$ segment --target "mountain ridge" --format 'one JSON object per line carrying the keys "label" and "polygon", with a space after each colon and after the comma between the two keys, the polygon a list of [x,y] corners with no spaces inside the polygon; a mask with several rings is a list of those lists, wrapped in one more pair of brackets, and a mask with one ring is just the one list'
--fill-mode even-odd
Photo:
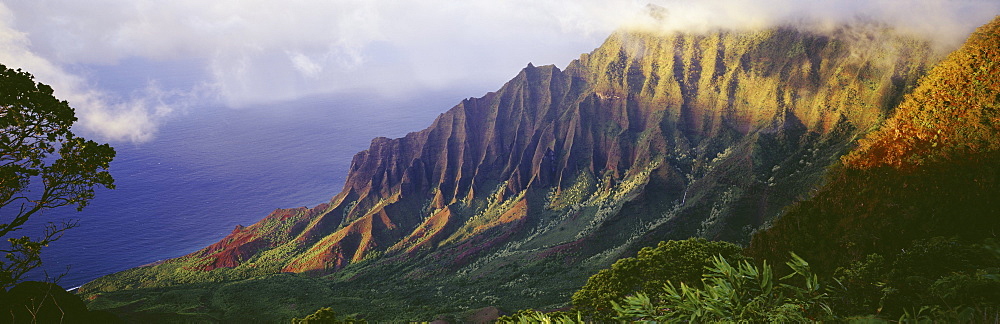
{"label": "mountain ridge", "polygon": [[[758,31],[699,34],[620,31],[609,37],[601,47],[562,68],[529,65],[497,91],[465,100],[441,115],[427,128],[396,139],[374,138],[370,148],[355,155],[343,190],[328,203],[313,208],[279,209],[249,227],[237,227],[230,235],[200,251],[155,266],[131,270],[101,278],[81,288],[85,292],[110,292],[135,288],[239,280],[285,272],[326,275],[348,282],[390,268],[396,277],[417,279],[448,276],[486,283],[485,278],[511,278],[511,286],[483,288],[519,290],[527,297],[553,300],[582,283],[588,270],[606,266],[622,255],[663,240],[695,236],[747,243],[752,233],[821,183],[827,166],[836,163],[858,137],[879,125],[937,58],[927,42],[895,34],[890,30],[864,26],[839,28],[824,34],[785,27]],[[535,265],[550,269],[582,269],[548,293],[530,290],[541,278],[527,269]]]}

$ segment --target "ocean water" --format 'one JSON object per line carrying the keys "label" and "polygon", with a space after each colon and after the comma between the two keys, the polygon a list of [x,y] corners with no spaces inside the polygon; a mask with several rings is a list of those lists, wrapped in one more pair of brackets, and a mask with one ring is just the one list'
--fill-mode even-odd
{"label": "ocean water", "polygon": [[80,225],[43,250],[43,266],[28,274],[27,281],[59,277],[58,283],[66,288],[78,286],[103,275],[193,252],[222,238],[236,226],[252,224],[277,208],[310,207],[327,201],[341,189],[353,155],[368,147],[371,139],[378,136],[398,137],[427,127],[437,116],[469,95],[471,90],[452,90],[439,92],[425,92],[417,97],[399,98],[359,95],[343,95],[312,98],[276,105],[239,109],[216,107],[193,107],[166,122],[154,140],[144,143],[112,143],[118,153],[110,168],[118,189],[98,191],[89,206],[79,213],[70,207],[51,210],[32,220],[24,234],[50,220],[77,219]]}

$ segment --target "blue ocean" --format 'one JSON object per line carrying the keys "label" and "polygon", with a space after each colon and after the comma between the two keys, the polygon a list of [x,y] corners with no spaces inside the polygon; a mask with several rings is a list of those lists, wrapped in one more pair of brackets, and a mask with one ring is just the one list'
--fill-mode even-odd
{"label": "blue ocean", "polygon": [[111,143],[118,152],[110,170],[116,181],[116,190],[99,190],[89,206],[79,213],[69,206],[48,211],[27,226],[37,228],[45,223],[75,218],[80,226],[69,230],[62,238],[43,250],[43,266],[30,273],[28,280],[59,279],[57,283],[66,288],[76,287],[103,275],[193,252],[221,239],[236,226],[253,224],[275,209],[317,205],[327,201],[342,188],[353,155],[369,146],[372,137],[398,137],[427,127],[437,116],[474,92],[453,89],[446,92],[424,92],[417,97],[389,98],[373,95],[333,95],[298,100],[281,104],[239,109],[219,107],[192,107],[165,122],[154,139],[144,143]]}

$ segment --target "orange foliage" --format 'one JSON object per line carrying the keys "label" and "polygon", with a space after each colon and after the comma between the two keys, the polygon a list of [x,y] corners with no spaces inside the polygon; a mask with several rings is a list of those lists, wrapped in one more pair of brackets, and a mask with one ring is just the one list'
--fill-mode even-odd
{"label": "orange foliage", "polygon": [[933,160],[947,159],[959,154],[969,154],[1000,149],[1000,59],[1000,15],[991,22],[977,29],[960,49],[952,53],[925,76],[912,94],[908,95],[898,108],[896,114],[882,127],[859,142],[859,148],[843,158],[844,164],[851,168],[866,169],[884,165],[902,169],[911,169]]}

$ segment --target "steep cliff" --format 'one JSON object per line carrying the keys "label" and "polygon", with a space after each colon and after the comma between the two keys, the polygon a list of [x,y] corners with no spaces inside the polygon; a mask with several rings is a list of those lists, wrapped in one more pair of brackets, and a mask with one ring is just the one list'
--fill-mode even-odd
{"label": "steep cliff", "polygon": [[[159,287],[191,282],[244,279],[279,272],[309,273],[347,281],[390,268],[394,277],[418,279],[436,276],[476,279],[502,275],[511,286],[479,288],[519,290],[527,297],[554,298],[581,284],[589,270],[604,266],[626,253],[661,240],[698,236],[747,243],[752,232],[778,215],[783,207],[804,197],[819,184],[827,166],[836,162],[858,136],[877,127],[936,58],[927,43],[900,35],[881,25],[853,25],[819,32],[788,27],[746,32],[725,31],[697,34],[626,30],[613,34],[597,49],[562,68],[529,65],[497,91],[463,101],[437,118],[429,128],[396,139],[378,138],[354,157],[344,189],[328,203],[311,209],[278,210],[254,225],[236,230],[218,243],[184,257],[102,278],[84,287],[84,291],[110,291],[139,287]],[[544,277],[530,269],[541,264],[549,270],[582,269],[551,291],[535,292],[529,288]]]}

